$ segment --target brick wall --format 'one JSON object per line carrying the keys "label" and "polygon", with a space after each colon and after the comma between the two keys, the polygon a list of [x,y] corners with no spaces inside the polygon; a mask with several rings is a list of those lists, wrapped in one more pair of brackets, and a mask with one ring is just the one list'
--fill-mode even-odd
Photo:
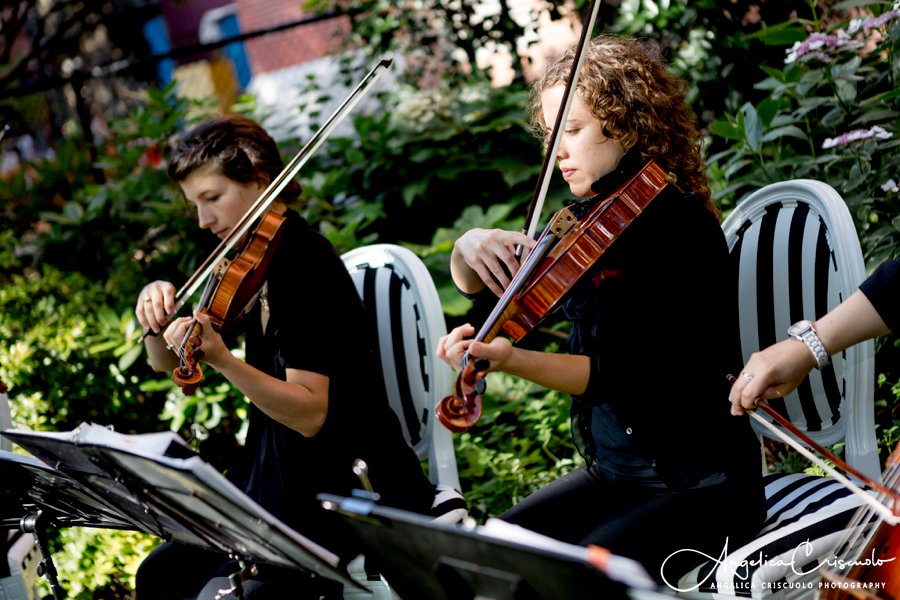
{"label": "brick wall", "polygon": [[[337,52],[341,47],[349,32],[349,24],[346,18],[338,18],[298,27],[248,40],[245,45],[252,72],[255,75],[302,63]],[[305,14],[301,8],[302,0],[236,0],[238,17],[242,32],[251,32],[298,20],[311,15]]]}

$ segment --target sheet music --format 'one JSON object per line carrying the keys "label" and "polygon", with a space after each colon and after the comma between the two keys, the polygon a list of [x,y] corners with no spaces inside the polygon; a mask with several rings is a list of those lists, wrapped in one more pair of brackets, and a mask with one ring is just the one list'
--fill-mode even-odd
{"label": "sheet music", "polygon": [[170,431],[135,434],[123,434],[115,431],[110,427],[92,423],[83,423],[73,430],[64,432],[36,431],[15,429],[3,431],[2,435],[15,439],[18,433],[26,434],[30,438],[39,438],[81,445],[86,444],[123,450],[145,456],[163,456],[187,458],[196,454],[177,433]]}
{"label": "sheet music", "polygon": [[484,524],[476,530],[480,533],[502,540],[514,542],[540,549],[581,561],[588,562],[588,552],[586,547],[566,543],[497,518],[488,518]]}

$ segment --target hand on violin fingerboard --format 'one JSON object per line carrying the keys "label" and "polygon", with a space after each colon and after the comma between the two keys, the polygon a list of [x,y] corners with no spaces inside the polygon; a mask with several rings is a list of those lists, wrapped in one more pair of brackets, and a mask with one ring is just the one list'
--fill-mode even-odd
{"label": "hand on violin fingerboard", "polygon": [[499,297],[519,268],[519,261],[516,257],[517,246],[521,246],[528,250],[534,246],[535,241],[521,232],[509,231],[498,229],[484,229],[476,228],[466,232],[455,243],[451,258],[451,272],[455,283],[459,289],[467,293],[476,293],[486,286]]}

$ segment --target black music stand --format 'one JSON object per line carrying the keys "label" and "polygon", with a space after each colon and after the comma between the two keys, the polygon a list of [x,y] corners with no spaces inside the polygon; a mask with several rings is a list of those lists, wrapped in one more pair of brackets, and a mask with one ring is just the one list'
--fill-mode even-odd
{"label": "black music stand", "polygon": [[[77,489],[91,499],[90,508],[120,528],[136,529],[162,538],[198,546],[232,556],[241,562],[264,563],[314,573],[356,588],[362,589],[340,566],[337,556],[290,528],[253,501],[198,456],[174,433],[122,435],[98,425],[83,424],[73,431],[61,433],[8,430],[1,433],[46,463],[49,470],[77,483]],[[72,501],[50,503],[58,514]],[[83,524],[72,517],[66,524]],[[31,481],[47,477],[42,472]],[[104,526],[103,520],[93,525]]]}
{"label": "black music stand", "polygon": [[319,496],[325,508],[337,512],[359,537],[366,557],[402,598],[421,600],[570,600],[574,598],[592,598],[642,600],[670,599],[674,594],[663,592],[657,585],[641,582],[639,587],[611,579],[587,562],[573,546],[559,542],[543,546],[500,537],[479,526],[469,527],[436,523],[426,517],[406,511],[376,505],[370,500],[353,497],[349,498],[324,494]]}
{"label": "black music stand", "polygon": [[[38,574],[47,578],[54,598],[59,599],[64,597],[48,547],[48,531],[55,528],[78,526],[118,529],[132,529],[133,525],[117,510],[109,506],[89,490],[63,473],[52,468],[31,456],[26,456],[6,451],[0,451],[0,529],[20,530],[33,535],[41,555],[38,565]],[[4,551],[3,556],[4,567],[6,562]]]}

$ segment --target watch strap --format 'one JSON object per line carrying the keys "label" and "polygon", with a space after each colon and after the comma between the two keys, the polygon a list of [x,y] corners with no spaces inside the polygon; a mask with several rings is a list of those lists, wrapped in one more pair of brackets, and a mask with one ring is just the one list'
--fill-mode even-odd
{"label": "watch strap", "polygon": [[830,364],[830,358],[812,323],[808,323],[808,325],[802,333],[793,336],[807,346],[813,355],[816,361],[816,368],[821,369]]}

